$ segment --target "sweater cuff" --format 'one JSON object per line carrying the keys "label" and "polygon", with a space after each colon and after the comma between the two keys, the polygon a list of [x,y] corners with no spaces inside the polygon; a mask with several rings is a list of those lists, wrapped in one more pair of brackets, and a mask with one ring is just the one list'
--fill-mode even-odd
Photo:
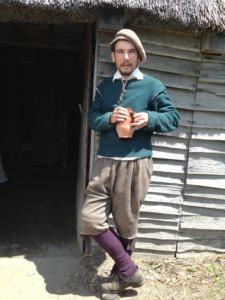
{"label": "sweater cuff", "polygon": [[105,113],[105,120],[108,128],[113,128],[115,124],[111,123],[110,120],[112,113],[113,112],[109,112]]}
{"label": "sweater cuff", "polygon": [[149,111],[147,112],[148,114],[148,124],[146,128],[146,129],[152,131],[152,133],[155,129],[155,125],[157,117],[157,112],[153,111]]}

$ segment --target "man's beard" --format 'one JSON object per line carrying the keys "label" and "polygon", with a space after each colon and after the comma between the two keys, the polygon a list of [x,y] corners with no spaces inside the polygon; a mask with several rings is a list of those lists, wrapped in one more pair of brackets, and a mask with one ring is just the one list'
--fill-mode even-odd
{"label": "man's beard", "polygon": [[121,72],[120,70],[121,75],[127,77],[131,75],[133,71],[129,72]]}
{"label": "man's beard", "polygon": [[129,65],[127,66],[131,68],[127,70],[129,71],[124,71],[123,67],[127,67],[126,66],[122,66],[124,65],[120,66],[119,70],[121,74],[121,75],[126,77],[130,76],[135,69],[136,67],[131,66],[133,65]]}
{"label": "man's beard", "polygon": [[124,71],[121,69],[120,68],[120,72],[122,76],[126,76],[127,77],[131,75],[133,71],[133,69],[132,69],[129,71]]}

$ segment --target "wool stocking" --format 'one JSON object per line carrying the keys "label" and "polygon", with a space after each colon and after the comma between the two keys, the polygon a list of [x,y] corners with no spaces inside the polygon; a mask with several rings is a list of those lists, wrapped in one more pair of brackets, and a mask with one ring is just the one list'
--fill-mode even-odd
{"label": "wool stocking", "polygon": [[112,258],[115,262],[121,275],[126,276],[128,277],[133,275],[137,269],[137,267],[131,259],[128,253],[125,251],[123,246],[121,242],[116,236],[109,228],[108,230],[98,235],[95,235],[91,237],[98,243],[100,247],[106,251]]}
{"label": "wool stocking", "polygon": [[117,232],[113,229],[115,228],[111,227],[109,228],[114,235],[120,240],[123,246],[125,251],[130,255],[128,256],[131,256],[133,252],[135,241],[135,239],[126,239],[117,234]]}

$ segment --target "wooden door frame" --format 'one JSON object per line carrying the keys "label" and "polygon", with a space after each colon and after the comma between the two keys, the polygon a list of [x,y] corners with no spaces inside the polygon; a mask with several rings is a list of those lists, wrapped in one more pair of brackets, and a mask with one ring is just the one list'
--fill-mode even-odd
{"label": "wooden door frame", "polygon": [[83,58],[84,68],[83,76],[82,80],[84,80],[83,91],[83,96],[82,103],[78,104],[81,114],[81,126],[79,143],[78,170],[77,180],[76,187],[76,232],[78,245],[80,250],[86,253],[90,251],[91,247],[91,243],[89,237],[84,240],[80,237],[80,214],[81,210],[84,200],[85,191],[87,183],[88,178],[89,160],[90,131],[88,128],[88,113],[92,96],[93,74],[93,44],[94,40],[93,35],[93,24],[87,24],[86,28],[84,44],[83,43],[84,51],[84,60]]}

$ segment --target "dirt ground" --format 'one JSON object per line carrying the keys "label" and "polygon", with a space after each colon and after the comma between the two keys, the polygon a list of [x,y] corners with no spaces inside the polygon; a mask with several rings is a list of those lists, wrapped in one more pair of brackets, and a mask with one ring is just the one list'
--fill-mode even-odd
{"label": "dirt ground", "polygon": [[[82,257],[76,254],[77,250],[74,245],[55,247],[52,245],[45,245],[39,253],[34,253],[30,255],[5,256],[0,258],[0,300],[51,300],[100,299],[100,282],[106,281],[113,261],[100,250],[95,250],[92,256]],[[193,300],[197,299],[218,300],[225,300],[225,255],[200,255],[187,258],[157,257],[146,256],[142,254],[135,254],[134,259],[144,274],[146,279],[144,286],[138,289],[127,289],[121,293],[121,299],[144,300]]]}

